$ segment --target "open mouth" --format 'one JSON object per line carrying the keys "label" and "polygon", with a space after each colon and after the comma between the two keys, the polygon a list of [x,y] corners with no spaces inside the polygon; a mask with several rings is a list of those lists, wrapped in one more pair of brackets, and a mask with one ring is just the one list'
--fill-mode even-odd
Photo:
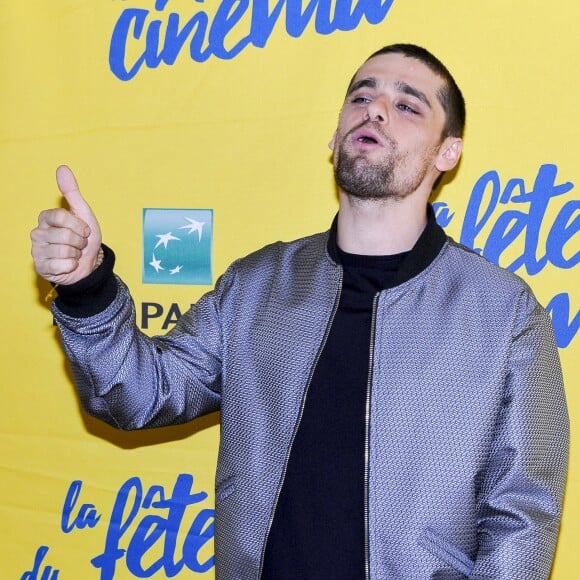
{"label": "open mouth", "polygon": [[356,143],[360,143],[366,145],[382,145],[382,141],[380,136],[376,132],[369,130],[365,128],[362,128],[353,133],[352,137]]}

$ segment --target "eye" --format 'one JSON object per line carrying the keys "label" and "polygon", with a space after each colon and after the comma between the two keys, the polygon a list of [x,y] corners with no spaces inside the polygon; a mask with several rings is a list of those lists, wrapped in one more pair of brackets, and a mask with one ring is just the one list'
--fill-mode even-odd
{"label": "eye", "polygon": [[398,109],[405,113],[411,113],[409,114],[419,115],[419,111],[415,109],[409,105],[405,103],[399,103],[397,106]]}
{"label": "eye", "polygon": [[367,104],[371,102],[371,98],[364,96],[357,96],[353,98],[352,97],[351,102],[357,104]]}

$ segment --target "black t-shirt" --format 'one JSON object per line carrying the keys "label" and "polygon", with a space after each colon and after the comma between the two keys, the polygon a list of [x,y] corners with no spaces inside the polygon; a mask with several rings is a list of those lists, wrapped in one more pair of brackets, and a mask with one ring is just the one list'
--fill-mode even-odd
{"label": "black t-shirt", "polygon": [[365,562],[364,466],[366,425],[365,417],[367,397],[373,301],[378,292],[391,286],[396,272],[407,253],[390,256],[363,256],[337,251],[344,270],[343,283],[339,305],[309,386],[302,415],[292,447],[284,480],[267,543],[261,580],[354,580],[364,578]]}

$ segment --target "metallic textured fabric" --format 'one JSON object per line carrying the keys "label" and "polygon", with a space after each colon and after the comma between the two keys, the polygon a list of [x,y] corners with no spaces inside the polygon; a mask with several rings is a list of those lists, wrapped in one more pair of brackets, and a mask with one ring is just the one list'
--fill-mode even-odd
{"label": "metallic textured fabric", "polygon": [[[368,510],[371,579],[419,580],[438,579],[540,580],[548,578],[558,529],[567,462],[568,422],[561,372],[550,319],[522,280],[449,240],[432,263],[415,278],[381,293],[378,301],[370,414]],[[277,243],[234,263],[219,280],[214,291],[201,299],[165,337],[147,338],[135,328],[134,310],[126,287],[120,282],[117,298],[103,313],[79,320],[54,311],[85,409],[118,428],[133,429],[186,421],[220,407],[222,425],[216,484],[216,577],[221,580],[257,580],[266,535],[305,392],[340,286],[340,268],[326,252],[327,234],[320,234],[287,244]]]}

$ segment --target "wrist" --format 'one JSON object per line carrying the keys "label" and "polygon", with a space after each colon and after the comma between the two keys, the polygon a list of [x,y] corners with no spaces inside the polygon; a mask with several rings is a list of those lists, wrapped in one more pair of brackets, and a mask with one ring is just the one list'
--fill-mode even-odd
{"label": "wrist", "polygon": [[111,249],[103,245],[100,249],[95,262],[94,270],[85,278],[71,285],[58,286],[58,294],[55,303],[59,310],[68,315],[75,317],[87,317],[104,310],[113,300],[117,292],[117,284],[113,272],[115,257]]}

